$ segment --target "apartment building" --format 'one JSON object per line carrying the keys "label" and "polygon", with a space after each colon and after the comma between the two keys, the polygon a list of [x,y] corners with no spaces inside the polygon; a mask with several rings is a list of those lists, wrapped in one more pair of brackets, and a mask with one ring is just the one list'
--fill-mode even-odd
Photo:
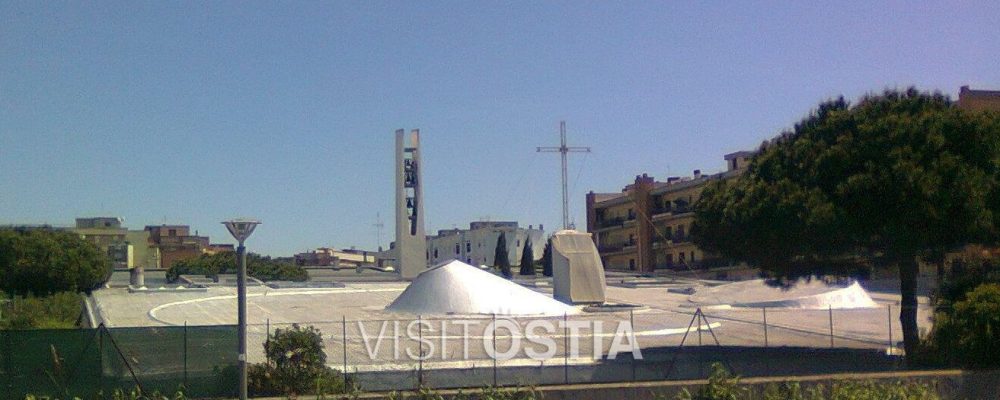
{"label": "apartment building", "polygon": [[165,269],[169,268],[178,261],[198,257],[210,248],[209,237],[205,236],[200,236],[196,233],[192,236],[188,225],[151,225],[144,228],[148,235],[148,242],[153,246],[159,249],[160,255],[160,267]]}
{"label": "apartment building", "polygon": [[532,256],[534,260],[539,260],[544,250],[545,240],[543,226],[539,225],[537,229],[531,224],[526,228],[520,227],[516,221],[478,221],[470,223],[469,229],[459,229],[439,230],[437,236],[427,236],[427,258],[430,265],[454,259],[473,265],[493,265],[497,242],[501,234],[504,233],[507,246],[508,258],[511,264],[515,266],[519,264],[526,244],[529,238],[532,244]]}
{"label": "apartment building", "polygon": [[727,171],[707,175],[696,169],[691,177],[670,177],[663,183],[646,174],[639,175],[619,193],[596,193],[592,191],[586,195],[587,231],[592,234],[606,269],[652,272],[659,268],[691,268],[721,266],[726,264],[723,260],[706,253],[692,243],[689,234],[694,218],[693,206],[708,183],[714,180],[735,178],[745,171],[754,152],[743,151],[724,155]]}

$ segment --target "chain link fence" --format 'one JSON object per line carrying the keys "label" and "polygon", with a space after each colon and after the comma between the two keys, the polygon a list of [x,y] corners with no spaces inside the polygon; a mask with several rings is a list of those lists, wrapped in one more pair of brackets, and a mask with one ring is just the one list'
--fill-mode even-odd
{"label": "chain link fence", "polygon": [[[890,371],[902,368],[899,306],[887,305],[879,308],[810,310],[779,308],[686,309],[675,311],[647,308],[547,317],[515,318],[499,316],[438,316],[430,318],[311,321],[298,324],[317,327],[322,333],[328,366],[345,371],[364,391],[407,390],[422,387],[444,388],[689,379],[708,377],[711,364],[719,361],[741,376],[789,375],[857,371]],[[23,399],[25,394],[88,398],[138,386],[145,391],[173,392],[181,387],[191,397],[234,397],[237,384],[237,326],[226,325],[58,330],[0,331],[0,399]],[[269,334],[292,325],[267,323],[248,326],[248,363],[265,363],[263,345]],[[920,317],[929,321],[929,309]]]}
{"label": "chain link fence", "polygon": [[[707,378],[712,363],[721,362],[742,376],[898,370],[902,368],[899,306],[884,306],[879,308],[810,310],[779,308],[744,308],[678,311],[643,309],[632,311],[592,312],[554,317],[513,318],[501,316],[443,316],[396,319],[313,321],[298,324],[317,327],[323,335],[328,365],[349,374],[364,390],[407,390],[422,387],[443,388],[534,385]],[[249,327],[250,362],[264,362],[262,347],[268,333],[292,325],[268,323]]]}
{"label": "chain link fence", "polygon": [[169,394],[181,388],[191,397],[225,397],[234,395],[238,384],[237,365],[237,328],[233,326],[198,326],[123,328],[107,328],[103,326],[93,329],[37,330],[0,330],[0,399],[23,399],[28,394],[64,398],[94,398],[103,394],[106,398],[117,389],[128,391],[139,386],[144,392],[158,391]]}

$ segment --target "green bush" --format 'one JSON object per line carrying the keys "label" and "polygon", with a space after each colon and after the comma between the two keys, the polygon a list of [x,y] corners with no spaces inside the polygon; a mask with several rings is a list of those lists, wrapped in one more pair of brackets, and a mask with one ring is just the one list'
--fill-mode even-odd
{"label": "green bush", "polygon": [[951,307],[939,309],[935,316],[935,325],[928,341],[930,345],[926,352],[938,355],[943,364],[979,369],[984,368],[1000,368],[1000,285],[992,283],[980,285],[965,295],[963,300],[958,301]]}
{"label": "green bush", "polygon": [[967,294],[980,285],[988,283],[995,283],[1000,284],[1000,259],[984,257],[976,252],[970,252],[953,261],[951,270],[945,276],[935,294],[935,304],[939,310],[951,308],[956,302],[964,300]]}
{"label": "green bush", "polygon": [[939,398],[929,385],[911,382],[900,381],[889,383],[870,381],[855,381],[846,380],[833,383],[828,389],[820,383],[803,390],[799,383],[789,382],[778,384],[771,384],[766,387],[761,398],[765,400],[935,400]]}
{"label": "green bush", "polygon": [[256,364],[248,366],[248,392],[254,396],[275,396],[309,394],[321,395],[347,393],[356,390],[341,373],[326,366],[326,355],[323,349],[322,333],[311,326],[303,328],[294,323],[290,329],[277,329],[274,334],[269,334],[268,339],[264,346],[267,362],[263,364]]}
{"label": "green bush", "polygon": [[[449,396],[450,399],[459,400],[530,400],[541,399],[543,396],[532,388],[521,387],[507,388],[485,387],[476,392],[464,393],[460,389],[456,395]],[[443,400],[446,398],[434,390],[426,387],[422,387],[411,393],[403,392],[390,392],[385,398],[389,400],[409,399],[418,400]]]}
{"label": "green bush", "polygon": [[[134,388],[128,391],[120,389],[115,389],[109,396],[99,395],[95,398],[100,399],[105,398],[113,400],[184,400],[188,399],[181,389],[177,391],[172,395],[165,395],[158,391],[150,393],[144,392],[138,388]],[[38,396],[30,394],[25,396],[25,400],[60,400],[59,397]],[[73,397],[72,400],[80,400],[80,397]]]}
{"label": "green bush", "polygon": [[[81,296],[77,293],[67,292],[63,292],[44,297],[14,297],[0,306],[0,329],[62,329],[78,327],[83,308]],[[5,298],[1,294],[0,299]]]}
{"label": "green bush", "polygon": [[712,367],[712,371],[707,384],[692,393],[685,388],[676,396],[676,400],[752,400],[756,399],[771,400],[935,400],[940,399],[931,385],[914,382],[899,381],[888,383],[883,382],[846,380],[837,381],[827,387],[822,384],[816,384],[804,389],[796,382],[788,382],[767,385],[760,394],[741,384],[739,377],[733,376],[717,362]]}
{"label": "green bush", "polygon": [[65,231],[38,229],[0,229],[0,291],[16,295],[30,295],[41,296],[61,292],[89,292],[103,285],[111,275],[112,268],[107,256],[93,244],[82,239],[79,235]]}
{"label": "green bush", "polygon": [[709,377],[708,384],[701,387],[693,394],[685,388],[676,398],[678,400],[736,400],[748,398],[750,391],[745,387],[740,386],[739,382],[740,378],[732,375],[719,363],[712,364],[712,372]]}
{"label": "green bush", "polygon": [[[180,275],[202,275],[208,277],[215,277],[220,274],[231,273],[236,273],[236,254],[232,251],[213,254],[205,254],[195,258],[179,261],[175,263],[167,270],[166,277],[168,281],[173,282],[177,280]],[[268,257],[248,252],[247,259],[247,272],[249,276],[265,281],[279,280],[304,281],[308,279],[308,275],[304,268],[288,263],[278,262]]]}

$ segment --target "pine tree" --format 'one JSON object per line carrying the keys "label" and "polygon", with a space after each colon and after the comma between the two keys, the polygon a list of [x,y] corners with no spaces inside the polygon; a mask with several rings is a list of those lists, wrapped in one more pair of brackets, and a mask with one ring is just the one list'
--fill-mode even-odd
{"label": "pine tree", "polygon": [[521,259],[520,264],[520,275],[527,275],[531,276],[535,275],[534,261],[533,254],[533,250],[531,242],[530,235],[529,235],[526,240]]}
{"label": "pine tree", "polygon": [[494,259],[494,266],[499,269],[502,275],[508,279],[512,278],[512,274],[511,267],[508,255],[508,251],[506,242],[505,233],[501,232],[497,242]]}
{"label": "pine tree", "polygon": [[553,275],[552,256],[552,242],[551,237],[547,242],[543,252],[542,260],[543,268],[543,275],[550,277]]}

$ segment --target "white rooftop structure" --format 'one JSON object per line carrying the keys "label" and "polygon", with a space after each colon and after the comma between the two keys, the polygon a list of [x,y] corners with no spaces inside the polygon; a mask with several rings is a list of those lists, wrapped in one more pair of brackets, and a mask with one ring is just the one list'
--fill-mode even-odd
{"label": "white rooftop structure", "polygon": [[762,279],[727,284],[706,288],[699,288],[688,300],[698,306],[717,307],[756,307],[806,309],[848,309],[876,307],[876,304],[865,290],[855,281],[838,284],[827,283],[818,279],[798,281],[789,287],[777,287],[769,285]]}
{"label": "white rooftop structure", "polygon": [[606,282],[604,268],[591,234],[570,230],[561,230],[552,237],[552,258],[554,298],[569,304],[594,303],[600,304],[605,302]]}
{"label": "white rooftop structure", "polygon": [[457,260],[453,260],[435,267],[419,275],[385,310],[419,315],[452,314],[540,315],[560,315],[577,313],[577,309],[558,301],[542,293],[534,291],[511,281]]}

